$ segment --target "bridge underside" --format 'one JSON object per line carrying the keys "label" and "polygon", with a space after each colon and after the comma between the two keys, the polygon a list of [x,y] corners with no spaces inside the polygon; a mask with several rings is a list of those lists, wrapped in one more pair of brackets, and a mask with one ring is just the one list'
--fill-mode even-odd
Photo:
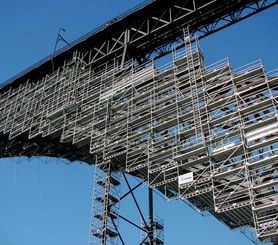
{"label": "bridge underside", "polygon": [[38,136],[32,139],[28,139],[28,133],[23,133],[10,141],[9,134],[1,132],[0,135],[0,154],[1,158],[20,156],[31,157],[38,156],[55,157],[62,158],[66,159],[70,161],[80,161],[85,162],[89,164],[95,164],[95,158],[89,154],[85,149],[77,147],[71,144],[63,143],[60,142],[60,138],[49,138]]}

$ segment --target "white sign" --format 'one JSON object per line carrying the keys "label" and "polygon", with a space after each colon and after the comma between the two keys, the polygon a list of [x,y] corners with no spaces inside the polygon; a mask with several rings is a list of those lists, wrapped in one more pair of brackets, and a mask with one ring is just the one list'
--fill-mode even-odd
{"label": "white sign", "polygon": [[178,177],[178,182],[180,187],[183,183],[184,184],[189,183],[193,181],[193,172],[189,172],[189,173],[184,174]]}

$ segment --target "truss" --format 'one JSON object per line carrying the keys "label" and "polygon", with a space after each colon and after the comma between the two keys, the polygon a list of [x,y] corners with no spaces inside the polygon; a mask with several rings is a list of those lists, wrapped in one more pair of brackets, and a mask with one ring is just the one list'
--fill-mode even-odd
{"label": "truss", "polygon": [[[119,16],[97,28],[90,33],[82,37],[60,51],[55,53],[7,81],[5,85],[19,86],[21,82],[28,79],[35,83],[39,77],[43,78],[42,74],[49,74],[53,72],[53,68],[57,69],[64,64],[64,61],[72,58],[72,54],[77,50],[82,53],[82,58],[86,63],[102,69],[103,64],[116,58],[121,64],[128,60],[134,59],[141,64],[154,58],[157,58],[171,52],[172,45],[179,43],[182,47],[183,39],[183,29],[189,26],[192,36],[198,33],[199,39],[215,32],[277,4],[277,0],[262,0],[256,1],[246,0],[234,1],[230,0],[224,2],[220,0],[174,0],[170,2],[158,1],[146,1],[130,11]],[[9,86],[5,86],[4,90],[8,90]]]}

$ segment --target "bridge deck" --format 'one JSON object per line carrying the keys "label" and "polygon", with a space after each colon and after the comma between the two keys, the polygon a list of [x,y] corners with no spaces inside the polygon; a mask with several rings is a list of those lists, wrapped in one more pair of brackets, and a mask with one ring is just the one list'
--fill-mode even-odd
{"label": "bridge deck", "polygon": [[28,80],[32,82],[36,82],[42,78],[45,74],[52,74],[54,65],[54,70],[63,65],[65,61],[71,59],[74,52],[79,52],[83,54],[83,59],[87,65],[91,65],[95,68],[116,58],[124,61],[132,59],[136,59],[141,62],[145,62],[151,58],[161,56],[171,51],[172,44],[176,42],[182,42],[183,28],[190,26],[191,34],[198,33],[199,39],[265,9],[278,3],[277,0],[258,1],[246,0],[235,1],[231,0],[224,1],[218,0],[174,0],[170,1],[156,0],[149,0],[135,8],[97,28],[56,53],[49,56],[2,84],[0,88],[0,92],[7,91],[12,85],[13,89]]}

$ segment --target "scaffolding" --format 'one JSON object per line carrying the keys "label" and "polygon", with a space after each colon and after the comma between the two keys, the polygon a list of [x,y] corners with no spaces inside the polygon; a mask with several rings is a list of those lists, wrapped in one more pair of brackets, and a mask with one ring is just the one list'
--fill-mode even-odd
{"label": "scaffolding", "polygon": [[[197,41],[193,42],[188,29],[184,29],[184,47],[180,50],[173,49],[173,59],[171,63],[159,68],[153,60],[140,65],[134,60],[123,63],[115,59],[97,69],[84,61],[84,54],[77,52],[53,73],[45,76],[36,82],[26,82],[1,94],[0,99],[0,121],[1,147],[6,156],[25,154],[26,147],[37,145],[42,151],[34,150],[33,154],[52,155],[54,150],[48,145],[51,141],[55,147],[70,153],[59,155],[66,158],[78,159],[96,164],[95,181],[92,216],[95,226],[91,226],[91,244],[98,244],[94,239],[104,245],[106,240],[112,244],[116,243],[118,211],[117,204],[119,179],[113,175],[119,171],[126,172],[148,181],[149,187],[159,189],[168,199],[175,198],[186,199],[199,209],[210,213],[232,228],[247,226],[255,227],[259,240],[268,240],[274,243],[278,242],[277,210],[278,206],[278,146],[277,142],[278,124],[278,70],[266,72],[260,60],[256,61],[234,70],[227,58],[209,66],[203,64],[203,56]],[[82,150],[82,154],[72,151],[70,147]]]}
{"label": "scaffolding", "polygon": [[118,231],[119,209],[120,187],[120,173],[116,171],[113,171],[113,166],[109,161],[95,167],[93,196],[92,205],[90,227],[89,245],[95,245],[99,244],[104,245],[116,245],[118,240]]}
{"label": "scaffolding", "polygon": [[149,217],[146,219],[145,220],[147,224],[147,228],[146,225],[143,221],[141,224],[141,227],[148,229],[148,227],[152,227],[153,229],[151,237],[146,234],[146,232],[141,232],[141,243],[139,244],[150,245],[164,245],[164,223],[162,219],[156,215],[153,218]]}

